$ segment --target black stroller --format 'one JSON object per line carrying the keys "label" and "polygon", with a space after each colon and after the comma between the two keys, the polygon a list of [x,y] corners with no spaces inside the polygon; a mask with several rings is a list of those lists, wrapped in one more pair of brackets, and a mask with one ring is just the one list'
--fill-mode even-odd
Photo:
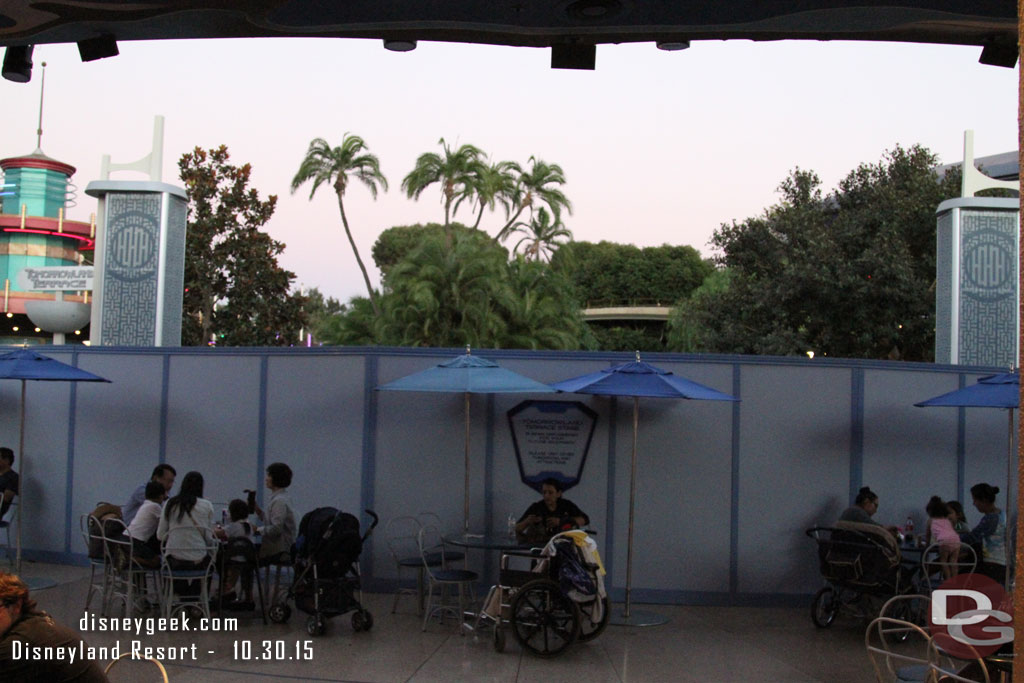
{"label": "black stroller", "polygon": [[364,510],[373,519],[365,534],[360,535],[359,520],[354,516],[331,507],[320,507],[304,515],[299,524],[298,537],[292,551],[295,577],[284,598],[271,606],[267,614],[274,623],[286,623],[292,613],[287,601],[293,600],[298,609],[310,615],[307,621],[307,632],[314,636],[324,634],[326,618],[352,612],[352,626],[355,631],[369,630],[373,624],[372,614],[361,605],[362,598],[358,560],[364,543],[378,523],[379,517],[371,510]]}
{"label": "black stroller", "polygon": [[[806,534],[816,541],[820,570],[826,585],[817,592],[811,606],[811,619],[818,628],[828,628],[843,611],[869,620],[877,615],[880,604],[895,596],[919,593],[920,573],[918,568],[904,561],[899,548],[892,536],[881,527],[863,524],[838,522],[835,527],[815,527],[807,530]],[[920,607],[906,603],[899,606],[902,611],[917,611]],[[920,614],[897,614],[898,617],[919,620]]]}

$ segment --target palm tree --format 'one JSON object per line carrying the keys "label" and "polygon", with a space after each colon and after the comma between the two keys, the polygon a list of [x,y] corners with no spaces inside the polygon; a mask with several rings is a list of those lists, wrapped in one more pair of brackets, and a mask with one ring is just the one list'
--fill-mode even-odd
{"label": "palm tree", "polygon": [[536,199],[547,205],[554,217],[556,223],[559,221],[563,207],[571,216],[572,210],[571,202],[557,186],[564,185],[566,181],[564,173],[558,164],[549,164],[531,155],[529,160],[531,164],[530,172],[520,172],[516,187],[513,193],[513,204],[517,207],[517,211],[507,222],[495,238],[495,241],[504,241],[513,230],[517,220],[524,210],[529,208],[532,216]]}
{"label": "palm tree", "polygon": [[503,208],[507,220],[512,200],[515,194],[517,178],[522,172],[517,163],[509,161],[501,161],[489,164],[480,163],[464,188],[463,192],[455,203],[453,210],[457,212],[458,206],[464,201],[475,201],[477,205],[477,216],[472,228],[478,230],[485,208],[493,212],[498,204]]}
{"label": "palm tree", "polygon": [[542,207],[529,223],[520,222],[513,226],[513,230],[526,233],[516,244],[513,252],[517,252],[521,245],[525,245],[523,255],[526,260],[542,260],[545,256],[549,259],[560,239],[572,240],[572,233],[561,221],[557,216],[552,221],[546,209]]}
{"label": "palm tree", "polygon": [[366,268],[360,256],[349,226],[343,203],[343,198],[349,182],[353,178],[364,184],[376,200],[379,185],[385,192],[389,185],[380,170],[378,158],[369,152],[362,137],[345,133],[340,146],[332,148],[323,138],[313,139],[290,186],[292,194],[307,181],[312,181],[310,201],[321,184],[328,182],[332,184],[337,196],[339,208],[345,231],[365,282],[375,316],[380,317],[380,308]]}
{"label": "palm tree", "polygon": [[460,146],[455,152],[445,141],[443,137],[438,140],[443,149],[443,157],[435,153],[425,153],[419,156],[413,170],[403,179],[402,186],[409,198],[418,199],[422,191],[434,183],[441,183],[445,215],[446,245],[451,248],[452,241],[450,229],[450,222],[453,202],[472,184],[472,179],[479,171],[482,165],[480,159],[483,155],[482,151],[474,146],[468,144]]}

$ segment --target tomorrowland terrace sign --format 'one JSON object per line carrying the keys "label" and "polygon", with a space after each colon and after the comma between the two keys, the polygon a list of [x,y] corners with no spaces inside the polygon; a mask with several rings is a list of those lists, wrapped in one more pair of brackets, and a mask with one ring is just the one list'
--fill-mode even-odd
{"label": "tomorrowland terrace sign", "polygon": [[93,289],[94,266],[53,266],[51,267],[25,268],[19,271],[17,277],[17,286],[19,290],[29,292],[58,291],[73,290],[80,291]]}
{"label": "tomorrowland terrace sign", "polygon": [[569,489],[579,483],[596,424],[597,413],[579,402],[529,400],[520,403],[507,413],[512,435],[513,442],[522,482],[539,491],[544,480],[552,477],[561,482],[564,489]]}

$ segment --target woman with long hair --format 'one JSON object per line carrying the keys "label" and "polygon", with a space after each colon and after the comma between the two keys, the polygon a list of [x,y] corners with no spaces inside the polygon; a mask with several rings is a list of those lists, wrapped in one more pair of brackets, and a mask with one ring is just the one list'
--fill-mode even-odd
{"label": "woman with long hair", "polygon": [[184,570],[205,568],[213,559],[209,551],[212,539],[223,537],[223,530],[214,531],[213,520],[214,516],[212,503],[203,497],[204,480],[200,472],[190,471],[184,476],[177,495],[167,501],[157,529],[157,537],[164,546],[168,564],[171,568]]}

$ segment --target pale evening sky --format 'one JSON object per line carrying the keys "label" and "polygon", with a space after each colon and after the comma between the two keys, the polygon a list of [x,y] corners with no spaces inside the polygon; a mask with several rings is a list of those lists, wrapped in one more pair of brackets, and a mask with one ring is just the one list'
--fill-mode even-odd
{"label": "pale evening sky", "polygon": [[[977,64],[980,48],[887,43],[707,41],[677,53],[659,52],[652,43],[598,46],[596,72],[549,69],[550,50],[422,42],[413,53],[388,53],[379,41],[322,39],[121,42],[119,57],[81,64],[75,45],[37,46],[33,78],[29,85],[0,81],[3,118],[0,158],[30,153],[35,147],[41,61],[47,61],[43,152],[77,167],[78,202],[68,217],[86,221],[96,205],[83,188],[98,176],[101,154],[110,153],[114,162],[134,161],[149,151],[154,114],[165,115],[164,182],[178,184],[176,160],[191,148],[227,145],[235,162],[253,165],[253,185],[263,195],[278,194],[278,208],[266,230],[288,245],[279,262],[297,274],[297,282],[343,300],[366,292],[342,230],[334,194],[325,186],[310,203],[308,187],[291,196],[288,186],[311,139],[320,136],[337,145],[346,131],[360,135],[379,158],[391,190],[374,201],[361,185],[346,194],[346,209],[363,257],[379,282],[369,251],[380,231],[394,225],[443,220],[439,189],[428,188],[417,203],[404,197],[399,186],[421,152],[439,152],[438,138],[477,145],[496,159],[526,163],[531,154],[564,167],[575,212],[565,220],[577,240],[688,244],[709,255],[708,238],[722,222],[745,219],[777,201],[777,184],[796,166],[817,171],[828,189],[860,162],[874,162],[895,145],[924,144],[946,163],[961,160],[963,131],[974,128],[977,157],[1017,149],[1017,70]],[[502,216],[486,214],[481,226],[493,234]]]}

